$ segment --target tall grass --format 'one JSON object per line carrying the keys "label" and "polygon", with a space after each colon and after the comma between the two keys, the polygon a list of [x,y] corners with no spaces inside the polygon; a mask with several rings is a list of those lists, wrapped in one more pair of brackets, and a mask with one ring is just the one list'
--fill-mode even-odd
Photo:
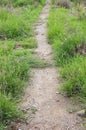
{"label": "tall grass", "polygon": [[[85,19],[86,21],[85,15],[83,15],[81,7],[83,6],[81,5],[77,6],[79,7],[75,6],[70,9],[67,9],[59,7],[60,8],[52,7],[50,13],[48,25],[48,35],[49,43],[52,44],[54,56],[55,62],[56,60],[56,66],[57,64],[60,68],[61,66],[61,75],[64,80],[61,90],[69,96],[79,96],[83,98],[86,98],[86,59],[86,49],[85,51],[86,43],[86,24]],[[53,4],[55,4],[54,2]]]}
{"label": "tall grass", "polygon": [[84,46],[86,42],[86,36],[85,38],[86,33],[85,28],[84,28],[86,24],[85,21],[86,20],[78,20],[78,17],[74,16],[71,12],[71,10],[66,9],[62,8],[58,8],[60,9],[52,9],[52,12],[50,14],[48,26],[49,27],[48,32],[49,42],[54,45],[53,46],[55,54],[55,58],[57,62],[58,65],[63,65],[61,64],[67,63],[67,60],[68,62],[70,58],[74,57],[76,53],[75,54],[76,48],[80,45]]}
{"label": "tall grass", "polygon": [[28,58],[22,57],[19,59],[13,56],[8,56],[10,57],[6,57],[4,58],[3,56],[3,61],[0,57],[1,62],[0,63],[0,69],[1,67],[0,76],[1,74],[0,79],[1,92],[5,93],[7,96],[10,92],[13,97],[18,96],[18,94],[20,94],[22,92],[24,84],[24,80],[26,80],[28,76],[30,71],[29,70]]}
{"label": "tall grass", "polygon": [[[9,38],[14,38],[18,37],[23,36],[26,34],[26,30],[27,30],[25,23],[22,19],[22,18],[15,14],[10,13],[3,9],[1,9],[0,14],[1,18],[0,16],[0,35],[2,39],[6,38],[4,39]],[[30,30],[29,27],[28,30]]]}
{"label": "tall grass", "polygon": [[62,88],[63,91],[66,92],[67,95],[69,96],[76,95],[84,97],[86,96],[86,58],[83,56],[76,56],[78,57],[74,57],[71,62],[66,65],[64,65],[64,67],[61,72],[62,77],[66,80],[65,81]]}
{"label": "tall grass", "polygon": [[4,0],[2,1],[0,0],[0,126],[0,130],[4,129],[4,127],[12,121],[16,121],[15,120],[18,116],[20,119],[20,109],[18,109],[16,101],[19,97],[20,99],[21,94],[23,91],[25,86],[29,79],[30,75],[30,71],[32,67],[38,67],[36,66],[42,67],[42,66],[46,67],[47,63],[44,62],[38,59],[35,59],[30,52],[32,50],[29,50],[37,47],[37,44],[34,38],[33,24],[35,23],[43,6],[45,2],[45,0],[37,0],[39,1],[31,0],[8,0]]}
{"label": "tall grass", "polygon": [[3,124],[8,125],[11,121],[16,120],[20,115],[22,118],[21,114],[22,114],[18,109],[16,105],[16,101],[12,100],[10,94],[7,98],[7,96],[0,93],[0,130],[2,128],[3,130]]}

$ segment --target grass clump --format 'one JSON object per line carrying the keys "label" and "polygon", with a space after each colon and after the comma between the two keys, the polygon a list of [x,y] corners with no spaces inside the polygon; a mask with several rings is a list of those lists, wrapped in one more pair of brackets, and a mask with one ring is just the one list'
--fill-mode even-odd
{"label": "grass clump", "polygon": [[[49,28],[48,31],[48,35],[49,43],[52,44],[57,40],[60,39],[62,40],[66,35],[67,32],[65,26],[64,27],[65,24],[65,20],[64,19],[68,20],[66,19],[69,19],[65,16],[68,15],[68,9],[61,8],[57,9],[53,8],[51,12],[50,13],[48,27]],[[57,13],[54,12],[58,11],[57,12]],[[58,15],[59,13],[59,17]],[[63,29],[64,28],[64,31]]]}
{"label": "grass clump", "polygon": [[1,17],[0,18],[0,35],[3,40],[9,38],[14,38],[25,35],[26,34],[26,30],[25,23],[19,16],[9,13],[7,13],[7,12],[2,10],[2,12],[3,12]]}
{"label": "grass clump", "polygon": [[0,41],[0,56],[5,56],[10,54],[10,52],[11,54],[15,46],[15,42],[11,40],[7,40],[9,41]]}
{"label": "grass clump", "polygon": [[52,65],[48,62],[42,59],[40,59],[31,55],[29,50],[28,49],[26,50],[21,49],[23,50],[18,50],[14,51],[14,54],[13,55],[20,59],[21,59],[21,55],[22,57],[26,57],[27,58],[27,62],[30,68],[44,68]]}
{"label": "grass clump", "polygon": [[19,10],[19,12],[17,9],[18,14],[17,15],[16,11],[9,11],[6,9],[0,8],[0,37],[2,40],[11,39],[20,40],[21,38],[21,40],[28,37],[33,36],[34,32],[33,34],[33,30],[32,26],[33,24],[36,20],[42,8],[42,6],[40,5],[36,8],[36,10],[34,6],[30,6],[29,8],[29,6],[24,8],[22,6]]}
{"label": "grass clump", "polygon": [[20,116],[20,112],[16,106],[16,102],[12,100],[10,96],[7,97],[7,96],[0,93],[0,126],[2,130],[3,126],[2,124],[6,125],[10,123],[10,122],[15,120]]}
{"label": "grass clump", "polygon": [[84,46],[85,44],[85,40],[86,42],[85,37],[84,38],[82,34],[82,36],[78,35],[74,35],[70,37],[67,37],[69,38],[65,40],[63,44],[63,41],[56,41],[56,42],[53,46],[53,47],[55,51],[54,50],[55,55],[55,59],[56,59],[58,65],[62,65],[60,66],[65,65],[63,64],[69,62],[71,58],[72,58],[78,53],[80,53],[79,47],[80,45]]}
{"label": "grass clump", "polygon": [[32,57],[29,57],[29,63],[31,68],[45,68],[50,66],[52,65],[48,62],[38,58],[34,57],[30,56]]}
{"label": "grass clump", "polygon": [[86,58],[83,56],[78,56],[73,59],[72,60],[69,64],[65,65],[64,66],[61,72],[62,77],[66,80],[65,81],[62,88],[63,91],[66,92],[67,95],[70,96],[76,95],[77,96],[81,96],[85,97],[86,95],[86,90],[85,92],[86,88]]}
{"label": "grass clump", "polygon": [[24,83],[25,80],[29,78],[26,77],[28,77],[30,70],[28,62],[28,58],[24,57],[21,57],[20,59],[13,56],[12,57],[8,57],[4,58],[3,56],[3,61],[1,58],[0,66],[1,70],[0,73],[1,77],[0,75],[0,80],[1,92],[6,94],[7,96],[10,92],[12,96],[17,96],[23,91]]}
{"label": "grass clump", "polygon": [[35,39],[32,37],[28,39],[27,39],[24,41],[20,42],[20,44],[24,49],[28,49],[29,47],[29,49],[36,48],[37,47],[37,43]]}

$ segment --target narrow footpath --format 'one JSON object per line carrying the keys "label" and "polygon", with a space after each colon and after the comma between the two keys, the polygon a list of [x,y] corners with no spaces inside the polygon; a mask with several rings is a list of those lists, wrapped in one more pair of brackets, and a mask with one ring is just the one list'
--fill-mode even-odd
{"label": "narrow footpath", "polygon": [[[27,118],[28,116],[27,122],[20,125],[20,129],[23,130],[84,130],[83,126],[81,122],[82,122],[81,118],[78,117],[76,113],[77,112],[69,113],[68,109],[76,109],[76,106],[72,104],[70,100],[59,93],[60,81],[58,72],[58,68],[57,68],[53,65],[54,66],[40,69],[33,69],[32,74],[31,82],[29,86],[26,88],[25,93],[25,94],[21,103],[21,107],[26,109],[27,111]],[[48,44],[47,39],[47,20],[49,13],[50,8],[50,4],[47,0],[47,2],[41,13],[38,21],[35,26],[36,39],[38,44],[38,48],[36,50],[36,56],[40,58],[50,62],[53,63],[52,50],[50,45]]]}

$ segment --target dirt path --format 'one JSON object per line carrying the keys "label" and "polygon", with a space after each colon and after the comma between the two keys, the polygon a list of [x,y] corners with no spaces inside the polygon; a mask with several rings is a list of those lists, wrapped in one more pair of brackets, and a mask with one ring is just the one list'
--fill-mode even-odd
{"label": "dirt path", "polygon": [[[84,130],[83,125],[79,122],[81,122],[81,119],[75,114],[77,113],[69,113],[68,110],[74,108],[72,109],[76,109],[75,106],[72,105],[71,101],[65,97],[64,97],[60,94],[59,94],[58,90],[60,86],[59,79],[58,71],[57,68],[53,67],[48,67],[50,68],[38,69],[34,69],[32,73],[33,77],[32,78],[31,85],[28,87],[27,88],[25,92],[25,95],[21,104],[22,108],[25,108],[26,112],[27,110],[27,115],[28,119],[26,123],[22,124],[20,127],[21,130]],[[47,32],[46,28],[47,18],[49,14],[50,5],[48,1],[47,3],[43,9],[38,22],[35,27],[36,37],[38,43],[38,47],[36,51],[37,52],[37,56],[48,61],[53,62],[52,58],[52,54],[51,47],[47,42],[46,32]],[[30,115],[31,113],[31,117]]]}

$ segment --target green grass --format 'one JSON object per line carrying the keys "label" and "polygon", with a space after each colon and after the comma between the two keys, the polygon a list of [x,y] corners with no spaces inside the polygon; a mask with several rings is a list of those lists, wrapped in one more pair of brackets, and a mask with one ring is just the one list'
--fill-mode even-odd
{"label": "green grass", "polygon": [[37,19],[40,13],[45,2],[45,0],[37,0],[39,1],[31,0],[16,0],[9,1],[11,0],[4,0],[2,1],[0,0],[0,130],[4,129],[4,126],[8,125],[11,121],[15,121],[15,119],[20,118],[20,109],[18,109],[17,104],[17,100],[20,98],[23,91],[25,87],[29,81],[30,74],[31,68],[35,68],[40,67],[40,68],[45,67],[49,64],[47,63],[42,60],[35,58],[32,55],[33,50],[32,51],[30,50],[35,48],[37,47],[36,39],[35,41],[34,36],[33,26]]}
{"label": "green grass", "polygon": [[21,57],[24,58],[25,57],[27,61],[26,61],[28,64],[30,68],[44,68],[52,66],[52,64],[42,59],[40,59],[36,57],[35,57],[32,55],[31,54],[29,50],[27,49],[28,50],[24,49],[20,49],[22,50],[17,50],[13,52],[14,57],[18,57],[16,58],[21,59]]}
{"label": "green grass", "polygon": [[20,42],[20,45],[25,49],[27,49],[30,48],[28,49],[37,48],[37,43],[35,39],[36,38],[30,37],[32,38],[26,39]]}
{"label": "green grass", "polygon": [[11,0],[4,0],[2,1],[0,0],[0,5],[10,5],[11,4],[15,7],[21,6],[19,7],[30,5],[35,5],[36,2],[38,6],[40,4],[44,5],[45,1],[46,0],[36,0],[38,1],[32,0],[15,0],[17,1],[13,0],[9,1]]}
{"label": "green grass", "polygon": [[0,56],[5,56],[10,54],[10,52],[11,54],[15,46],[15,42],[11,40],[7,40],[9,41],[0,41]]}
{"label": "green grass", "polygon": [[61,69],[61,74],[64,79],[65,79],[65,81],[62,88],[63,91],[66,92],[67,95],[69,96],[76,95],[84,97],[86,96],[86,90],[85,92],[86,88],[86,58],[82,56],[78,56],[73,58],[71,62],[68,63],[70,64],[64,65],[64,66],[62,70]]}
{"label": "green grass", "polygon": [[48,26],[48,35],[49,43],[52,44],[53,49],[53,53],[56,64],[58,66],[61,68],[61,73],[60,73],[63,80],[63,84],[60,90],[68,96],[78,96],[81,98],[86,100],[86,58],[85,56],[86,54],[82,52],[85,51],[86,41],[86,24],[85,19],[86,21],[85,15],[82,14],[83,10],[82,5],[79,5],[78,7],[74,5],[71,9],[61,8],[55,8],[54,5],[53,5],[50,12]]}
{"label": "green grass", "polygon": [[17,16],[13,15],[12,17],[12,15],[10,16],[5,20],[1,20],[0,23],[0,35],[2,36],[2,40],[5,36],[5,38],[14,38],[25,35],[26,33],[25,23]]}
{"label": "green grass", "polygon": [[51,67],[52,65],[52,64],[44,60],[34,57],[30,56],[32,57],[29,57],[29,63],[31,68],[42,68]]}
{"label": "green grass", "polygon": [[21,116],[22,118],[22,113],[20,111],[17,107],[16,105],[16,101],[14,101],[10,98],[12,97],[10,96],[7,97],[7,96],[0,93],[0,129],[3,128],[3,124],[8,125],[11,121],[15,120],[19,117]]}
{"label": "green grass", "polygon": [[10,92],[11,93],[13,97],[18,96],[23,90],[24,84],[24,80],[25,82],[27,78],[28,80],[30,69],[28,62],[29,58],[28,60],[28,57],[26,57],[22,56],[20,59],[15,57],[16,56],[11,56],[7,57],[3,57],[3,61],[1,57],[0,59],[1,61],[0,64],[0,69],[1,67],[0,76],[1,74],[0,79],[1,92],[6,94],[7,96]]}
{"label": "green grass", "polygon": [[31,6],[28,5],[27,7],[22,7],[17,9],[17,13],[15,8],[15,11],[12,11],[11,9],[10,13],[7,9],[4,9],[0,7],[0,37],[2,40],[9,39],[13,39],[18,40],[22,39],[22,40],[27,37],[33,36],[33,30],[32,26],[33,24],[36,20],[42,8],[42,7],[41,3],[36,9],[33,5]]}
{"label": "green grass", "polygon": [[67,63],[67,61],[75,55],[74,49],[78,47],[80,45],[84,45],[86,42],[86,36],[85,38],[86,33],[85,28],[86,24],[84,20],[82,21],[83,20],[78,20],[77,17],[73,16],[74,15],[70,12],[72,11],[67,9],[61,8],[57,9],[52,9],[51,13],[50,14],[49,20],[50,22],[48,24],[49,27],[48,32],[49,42],[54,45],[53,46],[55,54],[55,58],[58,65],[64,65],[62,64]]}

